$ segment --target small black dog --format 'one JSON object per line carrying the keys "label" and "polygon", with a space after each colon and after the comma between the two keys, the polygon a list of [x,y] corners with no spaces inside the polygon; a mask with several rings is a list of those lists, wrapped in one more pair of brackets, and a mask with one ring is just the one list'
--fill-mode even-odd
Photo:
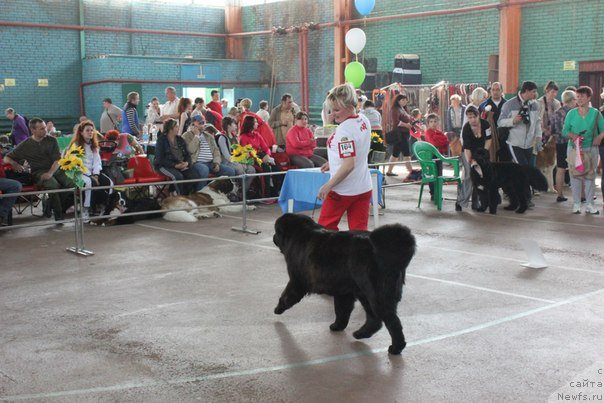
{"label": "small black dog", "polygon": [[289,281],[279,300],[274,312],[279,315],[297,303],[307,294],[314,293],[334,296],[335,322],[330,325],[331,331],[340,331],[346,329],[356,299],[360,301],[366,313],[366,323],[352,335],[357,339],[369,338],[379,330],[384,322],[393,341],[388,350],[390,354],[400,354],[406,345],[401,323],[397,313],[397,305],[401,298],[406,269],[415,252],[415,239],[408,228],[399,224],[385,225],[371,232],[365,231],[349,231],[335,232],[325,229],[305,215],[285,214],[276,221],[274,241],[285,257],[289,277]]}
{"label": "small black dog", "polygon": [[471,172],[471,178],[477,197],[477,211],[485,211],[488,207],[490,214],[497,214],[497,205],[501,203],[500,188],[508,195],[510,204],[503,209],[508,210],[514,210],[518,213],[524,213],[528,207],[528,197],[531,187],[540,191],[547,191],[548,187],[546,179],[538,169],[530,166],[524,166],[511,162],[490,162],[488,150],[479,149],[474,152],[472,156],[479,166],[482,172],[482,176],[473,168]]}

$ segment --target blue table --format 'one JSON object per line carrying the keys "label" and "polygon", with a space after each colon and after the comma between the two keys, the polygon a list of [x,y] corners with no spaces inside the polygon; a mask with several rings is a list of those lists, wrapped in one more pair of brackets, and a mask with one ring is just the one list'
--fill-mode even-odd
{"label": "blue table", "polygon": [[[323,201],[316,198],[319,190],[330,178],[329,172],[322,173],[319,168],[310,168],[308,169],[300,169],[290,170],[286,173],[282,188],[280,192],[279,203],[283,213],[288,212],[297,212],[311,210],[321,207]],[[378,202],[381,202],[381,187],[383,176],[379,170],[375,169],[369,169],[372,176],[377,176],[377,188],[373,190],[377,192]],[[293,200],[293,209],[288,209],[288,202]]]}

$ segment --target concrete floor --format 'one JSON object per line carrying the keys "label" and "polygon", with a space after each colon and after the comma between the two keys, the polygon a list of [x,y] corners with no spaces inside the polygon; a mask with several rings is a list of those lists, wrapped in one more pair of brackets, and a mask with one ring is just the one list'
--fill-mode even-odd
{"label": "concrete floor", "polygon": [[[416,209],[418,186],[389,189],[382,223],[400,222],[411,227],[418,240],[418,252],[410,266],[399,312],[409,344],[401,356],[387,356],[389,337],[385,329],[361,343],[350,336],[365,318],[358,305],[347,331],[338,334],[327,330],[334,317],[330,298],[311,295],[280,317],[271,313],[287,280],[284,261],[272,243],[272,224],[280,212],[276,206],[261,206],[251,214],[250,227],[263,231],[258,235],[246,235],[229,230],[242,221],[233,216],[191,224],[169,223],[159,219],[123,227],[86,227],[86,245],[97,254],[86,258],[66,253],[65,247],[73,245],[73,226],[13,230],[1,234],[0,303],[0,401],[28,400],[61,402],[118,401],[155,402],[217,401],[222,402],[305,402],[558,401],[569,395],[588,391],[568,384],[574,380],[602,381],[604,362],[604,257],[603,251],[604,217],[570,214],[571,202],[557,203],[552,193],[535,197],[536,207],[522,216],[502,210],[495,216],[470,212],[455,213],[453,201],[446,201],[440,213],[426,200],[421,210]],[[524,268],[525,254],[519,242],[532,238],[540,244],[550,267],[538,270]],[[447,185],[446,194],[453,197],[455,188]]]}

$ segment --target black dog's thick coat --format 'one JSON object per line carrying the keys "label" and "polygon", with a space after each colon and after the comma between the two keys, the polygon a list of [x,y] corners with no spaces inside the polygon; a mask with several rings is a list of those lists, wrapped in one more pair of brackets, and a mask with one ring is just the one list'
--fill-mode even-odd
{"label": "black dog's thick coat", "polygon": [[285,214],[276,221],[274,241],[284,255],[290,280],[280,298],[274,312],[279,315],[300,301],[305,295],[313,293],[334,296],[335,322],[330,325],[331,331],[340,331],[346,329],[356,299],[360,301],[366,313],[366,323],[352,335],[358,339],[369,338],[379,330],[384,322],[392,339],[392,343],[388,350],[390,354],[400,354],[406,344],[400,320],[397,315],[397,305],[401,298],[406,269],[415,252],[415,238],[407,227],[397,224],[381,226],[372,232],[364,231],[350,231],[334,232],[325,229],[305,215]]}
{"label": "black dog's thick coat", "polygon": [[547,191],[548,187],[546,179],[540,171],[536,168],[528,166],[524,166],[511,162],[490,162],[489,157],[489,152],[483,149],[479,149],[474,152],[472,156],[482,170],[482,178],[473,168],[471,172],[471,178],[473,185],[480,200],[478,211],[485,211],[488,206],[490,214],[496,214],[497,210],[497,205],[502,202],[499,193],[499,187],[508,195],[510,204],[503,209],[507,210],[514,210],[518,213],[524,213],[528,207],[528,196],[530,191],[530,187],[540,191]]}

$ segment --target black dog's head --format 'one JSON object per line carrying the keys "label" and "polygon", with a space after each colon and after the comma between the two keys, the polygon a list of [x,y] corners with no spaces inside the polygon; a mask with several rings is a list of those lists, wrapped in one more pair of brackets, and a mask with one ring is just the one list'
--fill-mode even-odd
{"label": "black dog's head", "polygon": [[304,215],[293,214],[287,213],[278,218],[275,223],[275,233],[273,237],[273,241],[278,248],[283,252],[288,242],[294,234],[300,234],[303,238],[305,233],[321,227],[318,224],[314,222],[312,218]]}
{"label": "black dog's head", "polygon": [[233,190],[234,186],[230,179],[226,178],[219,178],[209,183],[208,186],[210,188],[218,193],[220,193],[226,195],[230,194]]}
{"label": "black dog's head", "polygon": [[481,167],[488,166],[490,163],[490,156],[489,152],[485,149],[481,148],[479,148],[472,153],[472,157]]}

